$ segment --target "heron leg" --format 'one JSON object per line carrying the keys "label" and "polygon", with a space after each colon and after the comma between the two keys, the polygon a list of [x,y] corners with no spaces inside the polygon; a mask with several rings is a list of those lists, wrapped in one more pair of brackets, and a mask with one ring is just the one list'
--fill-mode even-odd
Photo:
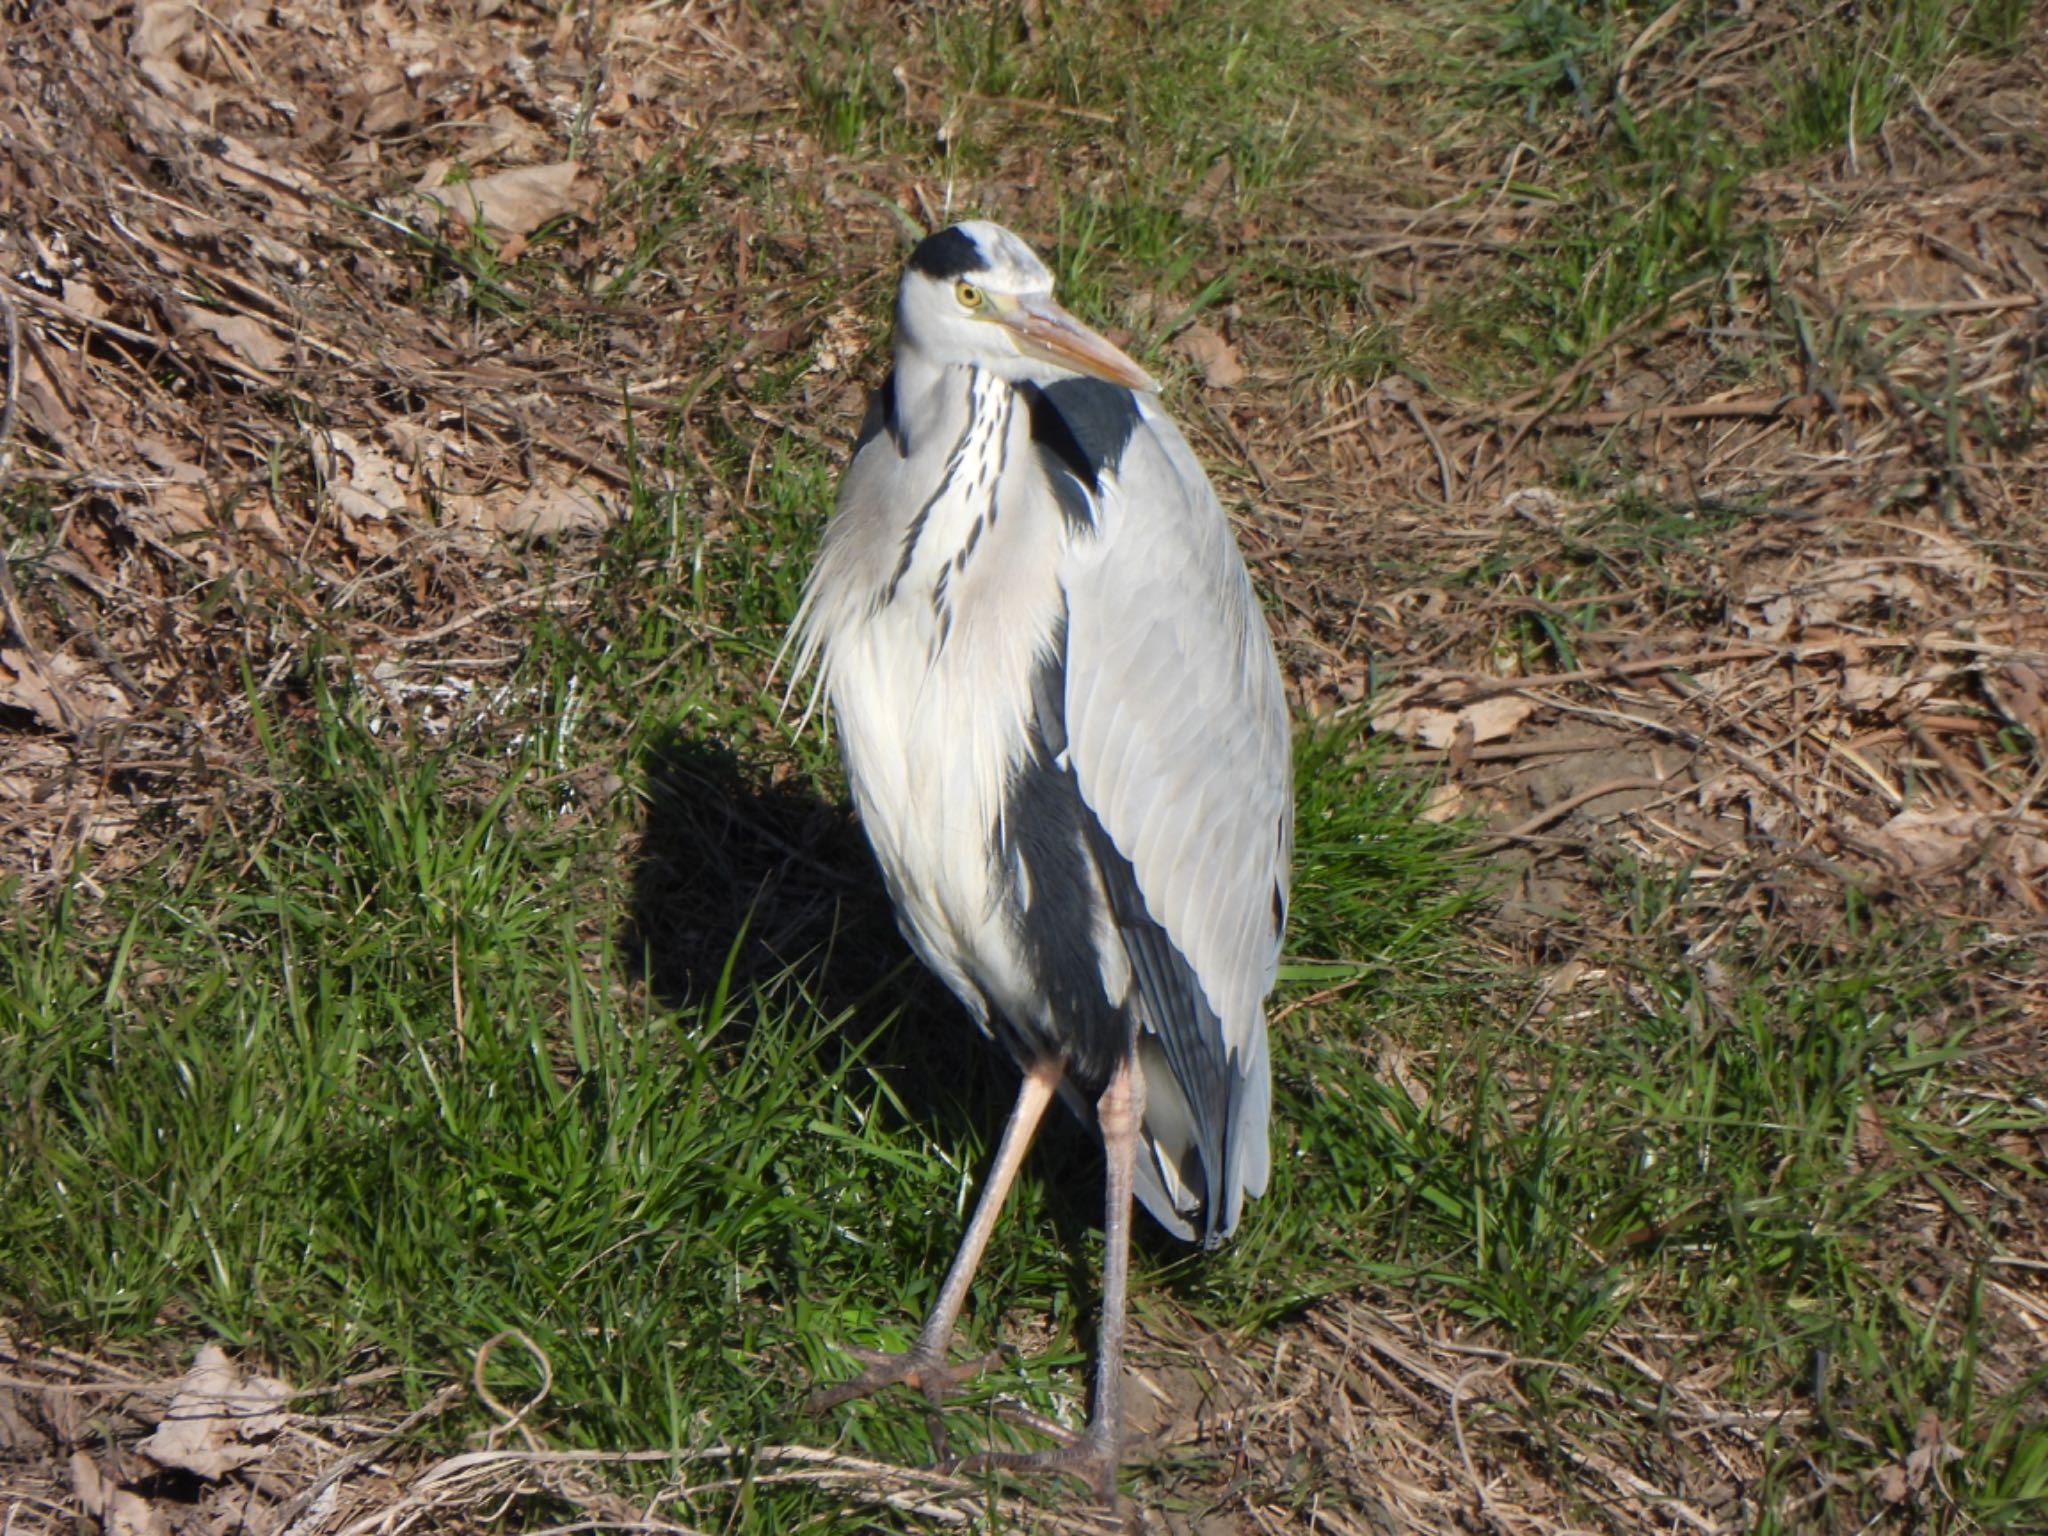
{"label": "heron leg", "polygon": [[964,1461],[963,1470],[992,1466],[1022,1469],[1054,1469],[1080,1477],[1106,1506],[1115,1507],[1121,1446],[1122,1359],[1126,1335],[1129,1256],[1137,1148],[1144,1107],[1144,1082],[1134,1049],[1115,1070],[1097,1103],[1098,1121],[1106,1155],[1105,1253],[1103,1263],[1095,1397],[1087,1430],[1067,1443],[1043,1452],[983,1452]]}
{"label": "heron leg", "polygon": [[947,1351],[972,1280],[1002,1210],[1009,1189],[1064,1072],[1064,1062],[1054,1059],[1036,1063],[1027,1069],[995,1159],[933,1309],[911,1348],[901,1353],[848,1350],[867,1367],[851,1380],[813,1392],[805,1402],[806,1412],[817,1414],[895,1384],[907,1385],[921,1392],[928,1403],[934,1452],[939,1460],[946,1460],[945,1433],[938,1412],[947,1390],[985,1370],[995,1359],[993,1354],[955,1365],[947,1363]]}

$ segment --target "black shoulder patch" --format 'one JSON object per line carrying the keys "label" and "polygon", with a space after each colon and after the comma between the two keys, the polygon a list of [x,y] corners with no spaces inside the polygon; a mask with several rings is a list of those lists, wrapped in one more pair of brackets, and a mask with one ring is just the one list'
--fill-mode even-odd
{"label": "black shoulder patch", "polygon": [[897,416],[893,369],[868,397],[864,418],[854,446],[856,455],[884,431],[890,436],[900,455],[907,454],[907,449]]}
{"label": "black shoulder patch", "polygon": [[1072,378],[1029,389],[1032,439],[1093,493],[1101,490],[1101,470],[1116,467],[1141,418],[1135,394],[1127,388],[1092,378]]}
{"label": "black shoulder patch", "polygon": [[922,240],[913,251],[908,264],[913,269],[939,281],[957,278],[987,269],[986,259],[974,241],[956,226],[938,231]]}
{"label": "black shoulder patch", "polygon": [[1092,532],[1095,526],[1094,504],[1087,490],[1075,476],[1062,465],[1047,465],[1047,473],[1054,499],[1071,533]]}

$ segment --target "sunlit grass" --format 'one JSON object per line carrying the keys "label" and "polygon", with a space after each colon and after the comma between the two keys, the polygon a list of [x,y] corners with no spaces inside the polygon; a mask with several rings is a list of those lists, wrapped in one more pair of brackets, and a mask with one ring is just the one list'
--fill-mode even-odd
{"label": "sunlit grass", "polygon": [[[903,1345],[930,1304],[1005,1109],[1012,1078],[896,939],[821,730],[797,733],[771,672],[832,492],[835,444],[734,412],[693,434],[639,442],[634,493],[574,611],[534,617],[513,684],[431,733],[407,724],[338,645],[309,657],[281,695],[250,687],[278,817],[181,829],[145,869],[0,918],[0,1303],[22,1328],[88,1345],[229,1340],[303,1384],[388,1368],[408,1404],[468,1373],[485,1338],[523,1329],[552,1365],[546,1433],[565,1444],[681,1447],[828,1439],[904,1463],[929,1455],[921,1415],[898,1397],[851,1406],[821,1425],[795,1411],[809,1382],[847,1370],[840,1343]],[[2023,1531],[2048,1493],[2041,1377],[1987,1391],[1973,1369],[1988,1269],[1901,1221],[1932,1201],[1985,1244],[2039,1205],[2038,1176],[2014,1149],[2040,1122],[1979,1085],[1958,984],[1972,936],[1861,909],[1797,942],[1745,921],[1708,956],[1689,944],[1725,894],[1703,878],[1609,867],[1605,984],[1559,1007],[1486,939],[1493,872],[1465,827],[1424,820],[1427,777],[1345,724],[1301,724],[1295,911],[1275,1018],[1276,1180],[1229,1249],[1208,1257],[1142,1244],[1136,1286],[1220,1333],[1282,1329],[1315,1300],[1390,1285],[1518,1355],[1535,1457],[1549,1416],[1587,1415],[1661,1434],[1605,1343],[1623,1330],[1658,1330],[1676,1364],[1711,1361],[1728,1399],[1776,1412],[1760,1509],[1820,1473],[1844,1527],[1877,1514],[1870,1474],[1910,1453],[1920,1414],[1937,1412],[1961,1454],[1945,1474],[1959,1521]],[[1230,222],[1270,216],[1329,153],[1329,122],[1361,80],[1341,11],[1220,3],[1149,21],[1133,7],[1047,5],[1042,29],[1003,6],[813,15],[794,48],[802,121],[831,154],[908,161],[933,178],[1032,145],[1110,144],[1116,175],[1048,190],[1049,256],[1074,307],[1158,349],[1168,322],[1245,298],[1304,316],[1303,378],[1367,380],[1403,361],[1356,268],[1290,251],[1253,262]],[[1434,6],[1416,25],[1458,23],[1429,88],[1504,148],[1493,195],[1533,216],[1512,263],[1439,301],[1475,393],[1546,387],[1684,294],[1775,285],[1777,249],[1736,196],[1758,168],[1867,137],[1946,56],[1930,6],[1873,7],[1783,56],[1791,106],[1777,135],[1738,134],[1694,102],[1616,108],[1618,62],[1662,6]],[[1003,1364],[959,1409],[974,1434],[996,1394],[1071,1414],[1092,1335],[1100,1160],[1070,1127],[1031,1159],[969,1301],[962,1349],[1003,1344],[1020,1316],[1045,1318],[1052,1354]],[[1666,558],[1740,535],[1760,508],[1600,496],[1589,474],[1569,572],[1535,576],[1501,639],[1531,670],[1568,669],[1606,594],[1642,585],[1684,604]],[[641,237],[595,298],[630,303],[723,169],[680,149],[609,189],[605,215]],[[421,304],[512,311],[532,299],[485,248],[421,247]],[[719,1503],[705,1521],[729,1531],[870,1529],[826,1496],[782,1485]],[[1783,356],[1845,385],[1883,362],[1866,336],[1813,336],[1788,296]],[[802,413],[808,357],[763,358],[749,406]],[[1970,47],[2012,48],[2024,19],[1982,0],[1966,16]],[[944,140],[892,68],[977,131]],[[759,172],[763,206],[829,227],[835,211],[774,203],[795,194]],[[530,1361],[499,1355],[500,1393],[536,1386]],[[1523,137],[1568,144],[1549,164],[1510,152]],[[1139,276],[1173,303],[1167,317],[1132,303]],[[1719,22],[1702,12],[1671,35],[1697,43]]]}

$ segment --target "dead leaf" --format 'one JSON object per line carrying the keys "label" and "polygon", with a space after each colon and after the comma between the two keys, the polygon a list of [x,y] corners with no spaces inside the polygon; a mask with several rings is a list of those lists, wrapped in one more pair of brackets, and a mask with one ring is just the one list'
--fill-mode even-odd
{"label": "dead leaf", "polygon": [[1905,874],[1924,873],[1947,868],[1973,851],[1990,835],[1989,817],[1972,811],[1902,811],[1884,825],[1861,839]]}
{"label": "dead leaf", "polygon": [[1936,1408],[1926,1407],[1916,1421],[1915,1448],[1907,1458],[1907,1476],[1918,1487],[1944,1462],[1960,1458],[1962,1452],[1948,1441],[1942,1420]]}
{"label": "dead leaf", "polygon": [[594,208],[598,192],[596,181],[584,175],[578,162],[566,161],[545,165],[522,167],[452,184],[443,179],[451,168],[442,161],[416,184],[415,191],[431,199],[451,218],[462,223],[481,223],[505,241],[523,243],[525,237],[552,219],[568,215],[586,216]]}
{"label": "dead leaf", "polygon": [[1855,843],[1885,860],[1898,875],[1919,876],[1949,872],[1967,860],[1984,857],[1991,866],[2008,872],[2023,884],[2032,884],[2048,872],[2048,838],[1980,810],[1911,810],[1901,812],[1881,827],[1856,837]]}
{"label": "dead leaf", "polygon": [[198,21],[197,7],[192,0],[144,0],[136,7],[136,22],[127,42],[130,59],[141,61],[173,58]]}
{"label": "dead leaf", "polygon": [[25,709],[53,731],[70,731],[73,722],[57,701],[57,697],[26,651],[0,651],[0,704],[12,709]]}
{"label": "dead leaf", "polygon": [[162,544],[170,544],[213,529],[210,499],[203,487],[175,481],[151,488],[146,501],[129,504],[124,508],[123,521],[140,534]]}
{"label": "dead leaf", "polygon": [[92,319],[103,319],[111,313],[112,306],[103,290],[90,280],[74,276],[67,276],[61,280],[63,302],[78,313]]}
{"label": "dead leaf", "polygon": [[1246,376],[1238,347],[1213,328],[1196,323],[1183,331],[1171,343],[1172,347],[1195,364],[1202,374],[1206,387],[1230,390],[1242,382]]}
{"label": "dead leaf", "polygon": [[68,453],[72,429],[79,419],[79,412],[73,408],[75,378],[70,376],[69,359],[60,354],[50,357],[51,364],[63,370],[64,377],[54,377],[44,364],[40,349],[23,349],[19,401],[23,416],[37,431],[50,438]]}
{"label": "dead leaf", "polygon": [[1947,548],[1935,557],[1911,560],[1879,557],[1842,561],[1784,585],[1752,590],[1741,596],[1733,622],[1752,638],[1778,642],[1810,631],[1830,629],[1852,621],[1869,624],[1928,612],[1934,605],[1934,596],[1922,572],[1939,573],[1973,590],[1989,575],[1983,558],[1960,548]]}
{"label": "dead leaf", "polygon": [[289,348],[281,338],[267,326],[245,314],[225,314],[186,305],[181,318],[188,327],[208,334],[221,343],[234,358],[266,374],[282,370],[289,358]]}
{"label": "dead leaf", "polygon": [[388,62],[371,67],[360,79],[350,97],[351,104],[361,108],[357,130],[374,137],[411,123],[420,115],[420,105],[403,70]]}
{"label": "dead leaf", "polygon": [[74,1497],[99,1524],[103,1536],[169,1536],[169,1526],[163,1514],[151,1502],[108,1478],[88,1454],[80,1450],[72,1455],[69,1466]]}
{"label": "dead leaf", "polygon": [[[31,1400],[24,1388],[8,1387],[0,1390],[0,1455],[25,1459],[31,1454],[41,1456],[50,1449],[49,1436],[33,1423],[25,1410]],[[13,791],[5,777],[0,777],[0,797],[26,798]],[[0,1337],[0,1348],[5,1346],[5,1339]]]}
{"label": "dead leaf", "polygon": [[2007,722],[2026,730],[2038,747],[2048,742],[2048,665],[2015,660],[1995,668],[1986,668],[1982,675],[1983,687]]}
{"label": "dead leaf", "polygon": [[1467,797],[1458,785],[1446,782],[1435,785],[1431,790],[1422,809],[1418,813],[1418,819],[1427,823],[1446,823],[1466,813],[1468,808]]}
{"label": "dead leaf", "polygon": [[1758,611],[1760,622],[1737,621],[1755,639],[1781,641],[1809,631],[1833,628],[1852,615],[1867,615],[1881,605],[1889,611],[1911,613],[1925,609],[1930,595],[1922,582],[1904,573],[1873,571],[1861,575],[1815,581],[1746,601]]}
{"label": "dead leaf", "polygon": [[287,542],[288,534],[268,496],[258,493],[245,496],[235,504],[232,515],[236,531],[260,533],[281,545]]}
{"label": "dead leaf", "polygon": [[1872,1472],[1870,1478],[1880,1499],[1889,1504],[1902,1504],[1909,1501],[1934,1478],[1943,1464],[1960,1458],[1963,1453],[1948,1441],[1939,1413],[1932,1407],[1924,1408],[1916,1423],[1913,1449],[1902,1463],[1892,1462]]}
{"label": "dead leaf", "polygon": [[1870,714],[1902,705],[1906,709],[1916,708],[1927,701],[1941,683],[1953,675],[1954,668],[1946,667],[1906,674],[1887,674],[1866,666],[1846,665],[1838,697],[1843,704],[1859,713]]}
{"label": "dead leaf", "polygon": [[1407,708],[1373,721],[1373,729],[1432,748],[1446,749],[1461,739],[1472,745],[1510,737],[1536,709],[1536,704],[1518,695],[1502,693],[1456,710],[1423,706]]}
{"label": "dead leaf", "polygon": [[1896,1463],[1889,1463],[1875,1471],[1874,1480],[1878,1497],[1886,1503],[1897,1504],[1905,1502],[1911,1495],[1911,1486],[1904,1468]]}
{"label": "dead leaf", "polygon": [[63,652],[44,657],[40,665],[21,649],[0,649],[0,705],[28,712],[50,730],[70,732],[107,713],[103,693],[82,693],[77,686],[87,669]]}
{"label": "dead leaf", "polygon": [[284,1427],[282,1405],[290,1395],[287,1385],[271,1377],[242,1374],[217,1344],[203,1347],[177,1389],[168,1411],[152,1434],[139,1442],[137,1449],[162,1467],[185,1469],[211,1481],[269,1455],[268,1440]]}
{"label": "dead leaf", "polygon": [[144,0],[137,8],[136,22],[128,40],[128,52],[141,74],[166,96],[177,99],[202,115],[212,113],[219,104],[220,93],[188,72],[180,57],[188,40],[193,37],[199,17],[194,0]]}
{"label": "dead leaf", "polygon": [[280,218],[295,226],[303,223],[313,201],[323,196],[324,188],[316,178],[264,156],[249,142],[210,125],[204,118],[166,101],[139,95],[132,99],[139,121],[166,144],[166,153],[189,154],[193,145],[205,145],[207,168],[229,186],[266,198],[271,207],[272,234]]}
{"label": "dead leaf", "polygon": [[312,439],[311,450],[328,501],[342,515],[344,536],[363,553],[383,554],[398,546],[401,531],[391,525],[394,516],[407,513],[414,507],[416,475],[377,446],[344,429],[332,428]]}
{"label": "dead leaf", "polygon": [[1182,202],[1180,210],[1183,217],[1193,220],[1206,219],[1213,215],[1231,193],[1234,173],[1231,157],[1227,154],[1218,157],[1206,171],[1197,189]]}
{"label": "dead leaf", "polygon": [[497,525],[500,532],[516,542],[529,542],[557,537],[567,532],[596,530],[606,527],[612,519],[597,495],[574,485],[563,487],[542,480],[503,515]]}

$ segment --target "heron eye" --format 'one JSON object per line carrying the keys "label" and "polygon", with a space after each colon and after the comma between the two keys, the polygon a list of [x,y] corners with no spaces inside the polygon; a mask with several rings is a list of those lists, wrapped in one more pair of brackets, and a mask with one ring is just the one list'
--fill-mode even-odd
{"label": "heron eye", "polygon": [[965,281],[956,282],[955,295],[957,300],[965,309],[976,309],[981,307],[984,301],[984,294],[977,286]]}

